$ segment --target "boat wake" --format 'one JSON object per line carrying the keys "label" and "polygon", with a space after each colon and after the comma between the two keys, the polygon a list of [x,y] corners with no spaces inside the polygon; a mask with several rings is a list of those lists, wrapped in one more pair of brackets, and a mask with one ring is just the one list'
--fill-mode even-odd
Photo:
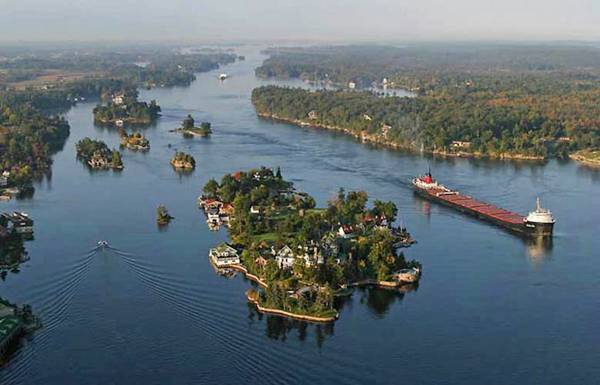
{"label": "boat wake", "polygon": [[56,328],[64,321],[68,313],[69,308],[78,286],[85,276],[92,261],[98,250],[95,248],[68,264],[53,272],[45,275],[49,278],[38,282],[29,290],[30,298],[29,302],[33,305],[34,311],[40,317],[43,327],[30,338],[23,341],[24,346],[18,349],[8,366],[11,370],[3,370],[7,377],[0,376],[0,384],[16,384],[23,383],[38,350],[47,346],[48,342]]}

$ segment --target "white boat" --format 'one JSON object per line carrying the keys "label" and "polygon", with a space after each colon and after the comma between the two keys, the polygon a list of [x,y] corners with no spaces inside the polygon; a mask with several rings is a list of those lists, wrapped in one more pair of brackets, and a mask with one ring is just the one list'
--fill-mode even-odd
{"label": "white boat", "polygon": [[226,73],[222,73],[219,75],[219,79],[222,80],[224,80],[228,78],[228,75]]}
{"label": "white boat", "polygon": [[98,246],[102,248],[108,247],[108,242],[106,240],[102,240],[97,242]]}

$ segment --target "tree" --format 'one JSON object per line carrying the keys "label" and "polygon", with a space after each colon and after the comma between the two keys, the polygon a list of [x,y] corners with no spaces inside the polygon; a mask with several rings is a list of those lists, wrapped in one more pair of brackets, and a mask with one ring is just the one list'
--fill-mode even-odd
{"label": "tree", "polygon": [[112,160],[112,166],[116,168],[119,168],[123,166],[122,160],[120,152],[113,150],[112,153],[112,157],[111,162]]}
{"label": "tree", "polygon": [[215,198],[218,196],[219,186],[218,182],[213,178],[211,178],[206,184],[203,189],[203,191],[207,196],[211,198]]}
{"label": "tree", "polygon": [[190,129],[194,128],[195,122],[195,121],[193,118],[189,113],[185,119],[184,119],[182,123],[182,127],[185,129]]}

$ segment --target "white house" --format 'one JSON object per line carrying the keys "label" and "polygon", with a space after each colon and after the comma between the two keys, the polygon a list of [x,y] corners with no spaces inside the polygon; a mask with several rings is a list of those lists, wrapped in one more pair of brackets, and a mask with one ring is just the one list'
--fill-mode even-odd
{"label": "white house", "polygon": [[113,104],[118,105],[120,105],[124,103],[124,94],[120,93],[119,93],[112,95],[112,100]]}
{"label": "white house", "polygon": [[294,253],[290,247],[286,245],[278,252],[275,258],[276,262],[280,268],[284,269],[288,269],[292,267],[295,259]]}
{"label": "white house", "polygon": [[213,208],[209,208],[206,212],[207,216],[207,221],[210,223],[220,224],[220,212],[218,208],[212,207]]}
{"label": "white house", "polygon": [[260,212],[260,208],[255,206],[251,206],[250,211],[251,214],[259,214]]}
{"label": "white house", "polygon": [[209,256],[213,263],[218,267],[224,267],[240,263],[238,252],[232,247],[224,243],[223,243],[215,248],[210,249]]}
{"label": "white house", "polygon": [[351,89],[355,89],[356,87],[356,83],[351,81],[348,84],[348,88]]}

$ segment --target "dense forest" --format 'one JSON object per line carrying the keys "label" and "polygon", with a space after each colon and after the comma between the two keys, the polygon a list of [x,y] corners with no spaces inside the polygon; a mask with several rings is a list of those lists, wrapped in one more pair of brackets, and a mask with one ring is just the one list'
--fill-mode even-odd
{"label": "dense forest", "polygon": [[12,93],[0,93],[0,171],[10,171],[10,185],[22,186],[28,185],[34,177],[39,176],[48,171],[51,164],[51,154],[61,148],[69,134],[69,125],[62,117],[54,116],[43,113],[45,107],[58,104],[53,98],[43,97],[34,92],[26,93]]}
{"label": "dense forest", "polygon": [[[254,90],[253,101],[259,113],[290,120],[303,120],[316,126],[334,126],[352,131],[356,136],[370,135],[378,142],[412,148],[424,148],[429,151],[472,153],[494,156],[563,157],[578,149],[596,148],[600,146],[600,49],[584,46],[448,46],[425,45],[404,47],[362,46],[278,49],[269,51],[272,55],[256,71],[259,76],[294,77],[342,85],[353,81],[358,87],[372,87],[404,88],[414,92],[415,98],[378,97],[369,92],[318,91],[313,93],[301,90],[269,87]],[[312,119],[307,118],[313,110]]]}

